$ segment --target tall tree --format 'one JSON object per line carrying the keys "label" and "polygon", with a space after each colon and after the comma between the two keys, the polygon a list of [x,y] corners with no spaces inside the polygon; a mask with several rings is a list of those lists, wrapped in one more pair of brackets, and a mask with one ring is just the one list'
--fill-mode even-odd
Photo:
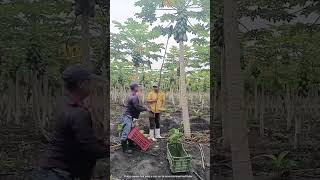
{"label": "tall tree", "polygon": [[[196,24],[203,28],[208,28],[208,26],[205,26],[209,19],[209,0],[158,0],[154,1],[140,0],[135,3],[135,5],[141,7],[141,12],[136,14],[138,18],[141,18],[151,24],[159,19],[161,24],[160,28],[164,32],[163,35],[168,35],[173,34],[175,40],[179,45],[179,53],[180,75],[180,83],[179,87],[180,91],[180,102],[182,110],[182,117],[184,125],[184,134],[187,138],[191,136],[190,128],[189,115],[186,86],[186,74],[185,69],[186,65],[184,48],[185,48],[184,42],[188,42],[187,32],[194,32],[191,24],[189,19],[195,19],[199,22]],[[159,11],[164,12],[160,17],[156,17],[156,15]],[[200,11],[194,11],[194,9],[200,9]],[[166,22],[167,24],[163,24]]]}
{"label": "tall tree", "polygon": [[116,33],[111,33],[111,43],[112,55],[111,57],[115,60],[119,60],[128,61],[129,58],[131,58],[134,68],[135,66],[136,75],[139,75],[138,71],[140,66],[144,71],[144,66],[151,67],[152,61],[157,61],[161,57],[160,53],[163,48],[163,43],[157,43],[152,41],[162,33],[158,29],[151,30],[148,24],[141,22],[136,21],[130,18],[122,24],[114,20],[113,22],[120,32]]}
{"label": "tall tree", "polygon": [[233,0],[224,0],[224,32],[225,54],[225,61],[226,75],[225,79],[226,87],[226,94],[225,98],[227,111],[225,117],[226,121],[230,122],[230,137],[232,156],[233,178],[235,180],[253,180],[252,167],[251,168],[250,155],[248,146],[247,123],[244,118],[243,105],[244,96],[243,89],[243,83],[240,62],[240,42],[238,36],[238,10],[237,1]]}

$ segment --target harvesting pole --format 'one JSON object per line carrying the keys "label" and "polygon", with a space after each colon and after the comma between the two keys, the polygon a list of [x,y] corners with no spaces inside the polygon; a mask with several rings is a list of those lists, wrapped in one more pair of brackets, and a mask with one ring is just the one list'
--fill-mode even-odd
{"label": "harvesting pole", "polygon": [[[167,51],[168,46],[168,42],[172,34],[172,31],[170,31],[170,34],[169,32],[166,44],[165,51],[163,56],[163,60],[160,70],[159,74],[158,89],[160,89],[161,82],[162,76],[162,72],[164,64]],[[158,95],[159,91],[157,93],[156,104],[158,100]],[[155,110],[156,112],[156,107],[158,106],[155,106]],[[154,116],[155,118],[155,113]]]}
{"label": "harvesting pole", "polygon": [[162,72],[164,64],[167,51],[168,43],[169,40],[171,36],[171,34],[169,34],[167,40],[165,50],[163,57],[163,62],[162,62],[160,70],[159,75],[158,87],[160,88],[161,81],[162,77]]}

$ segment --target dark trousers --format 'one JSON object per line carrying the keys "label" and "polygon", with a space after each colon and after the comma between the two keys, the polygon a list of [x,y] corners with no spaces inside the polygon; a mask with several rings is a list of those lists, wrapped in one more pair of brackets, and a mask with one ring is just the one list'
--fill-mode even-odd
{"label": "dark trousers", "polygon": [[151,116],[149,117],[150,125],[150,129],[156,129],[154,128],[159,129],[160,127],[160,113],[151,113],[153,114],[152,118]]}

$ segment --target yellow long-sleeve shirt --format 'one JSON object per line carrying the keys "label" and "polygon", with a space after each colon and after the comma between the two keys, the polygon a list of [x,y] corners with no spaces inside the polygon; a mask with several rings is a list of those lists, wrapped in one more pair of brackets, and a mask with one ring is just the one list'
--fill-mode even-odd
{"label": "yellow long-sleeve shirt", "polygon": [[160,113],[163,108],[164,108],[165,102],[165,93],[159,91],[158,93],[153,90],[154,91],[149,92],[147,97],[147,101],[157,100],[157,102],[155,102],[149,103],[149,106],[152,112],[155,113]]}

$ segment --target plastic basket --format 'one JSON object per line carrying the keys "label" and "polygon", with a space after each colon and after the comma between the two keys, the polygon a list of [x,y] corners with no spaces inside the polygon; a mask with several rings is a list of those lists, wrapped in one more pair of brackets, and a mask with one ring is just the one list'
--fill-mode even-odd
{"label": "plastic basket", "polygon": [[174,173],[185,172],[189,172],[191,169],[191,157],[185,150],[183,144],[179,143],[175,144],[171,144],[167,143],[167,158],[169,162],[171,172]]}
{"label": "plastic basket", "polygon": [[138,128],[133,128],[130,132],[128,136],[128,138],[135,142],[143,151],[145,151],[151,146],[152,142],[152,141],[148,139],[140,132]]}

